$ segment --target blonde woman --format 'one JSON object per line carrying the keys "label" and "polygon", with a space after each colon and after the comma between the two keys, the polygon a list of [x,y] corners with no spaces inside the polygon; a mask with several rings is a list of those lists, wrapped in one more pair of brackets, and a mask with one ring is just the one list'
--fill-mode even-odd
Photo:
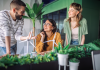
{"label": "blonde woman", "polygon": [[83,18],[81,14],[82,12],[82,8],[80,4],[76,3],[72,3],[70,6],[68,13],[69,14],[69,18],[64,20],[64,33],[66,33],[65,38],[66,38],[65,41],[65,45],[69,44],[72,45],[83,45],[85,41],[85,35],[88,34],[87,26],[87,22],[85,18]]}

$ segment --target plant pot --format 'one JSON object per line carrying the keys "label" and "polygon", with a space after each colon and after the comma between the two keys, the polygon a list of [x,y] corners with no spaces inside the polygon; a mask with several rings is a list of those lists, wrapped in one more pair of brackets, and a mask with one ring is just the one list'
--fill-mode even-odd
{"label": "plant pot", "polygon": [[68,60],[68,55],[70,54],[59,54],[58,52],[58,61],[59,65],[63,66],[67,66]]}
{"label": "plant pot", "polygon": [[72,70],[78,70],[79,62],[70,62],[69,60],[69,69]]}

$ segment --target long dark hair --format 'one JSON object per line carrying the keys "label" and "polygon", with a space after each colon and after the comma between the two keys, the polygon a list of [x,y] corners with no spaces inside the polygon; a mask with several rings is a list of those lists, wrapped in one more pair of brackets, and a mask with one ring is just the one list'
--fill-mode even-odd
{"label": "long dark hair", "polygon": [[[46,19],[50,21],[48,22],[51,22],[53,27],[53,31],[52,29],[53,35],[55,33],[57,29],[56,24],[56,22],[52,19]],[[43,28],[42,30],[40,31],[45,33],[45,37],[44,42],[47,41],[47,36],[45,31],[44,30]],[[44,46],[43,48],[45,51],[48,46],[47,43],[44,43]]]}

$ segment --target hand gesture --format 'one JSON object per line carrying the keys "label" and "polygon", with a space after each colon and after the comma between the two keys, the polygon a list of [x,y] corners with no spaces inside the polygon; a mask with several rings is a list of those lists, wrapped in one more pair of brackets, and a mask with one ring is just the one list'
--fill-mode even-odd
{"label": "hand gesture", "polygon": [[45,33],[43,32],[40,33],[41,37],[41,42],[44,42],[45,37]]}
{"label": "hand gesture", "polygon": [[45,38],[45,34],[46,33],[42,32],[40,34],[42,38]]}
{"label": "hand gesture", "polygon": [[27,37],[27,39],[36,39],[37,37],[36,36],[32,36],[32,33],[30,31],[29,34]]}

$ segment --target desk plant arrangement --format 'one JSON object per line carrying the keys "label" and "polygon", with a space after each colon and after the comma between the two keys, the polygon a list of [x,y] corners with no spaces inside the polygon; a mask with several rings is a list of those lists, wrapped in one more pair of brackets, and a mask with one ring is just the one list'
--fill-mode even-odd
{"label": "desk plant arrangement", "polygon": [[8,68],[10,66],[19,65],[32,64],[39,64],[40,63],[53,61],[57,60],[57,54],[51,51],[50,53],[43,55],[45,56],[37,54],[36,58],[35,56],[32,58],[30,58],[30,54],[29,54],[25,56],[21,56],[19,59],[18,56],[12,56],[8,55],[4,57],[3,56],[0,60],[0,67],[3,67]]}

